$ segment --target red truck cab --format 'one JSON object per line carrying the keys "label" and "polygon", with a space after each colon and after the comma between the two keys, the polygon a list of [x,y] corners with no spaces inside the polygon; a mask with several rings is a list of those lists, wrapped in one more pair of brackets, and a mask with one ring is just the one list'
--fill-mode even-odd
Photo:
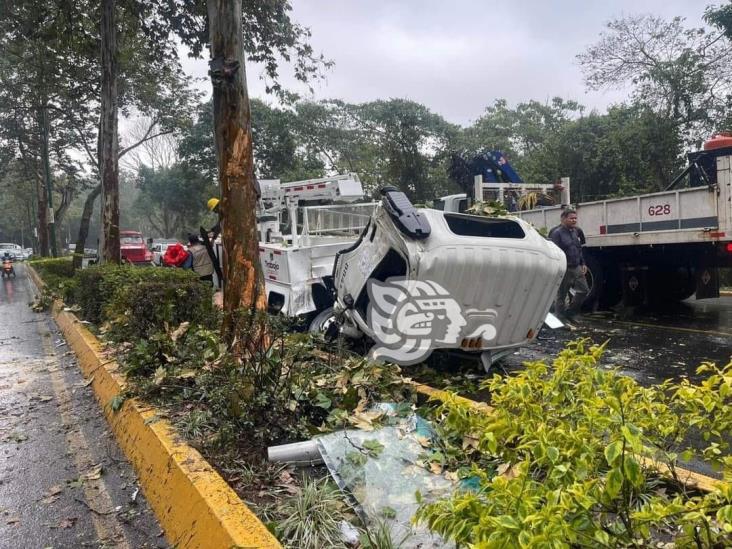
{"label": "red truck cab", "polygon": [[137,231],[120,231],[120,243],[121,257],[123,262],[128,262],[134,264],[150,264],[152,257],[152,253],[147,247],[144,239],[141,233]]}

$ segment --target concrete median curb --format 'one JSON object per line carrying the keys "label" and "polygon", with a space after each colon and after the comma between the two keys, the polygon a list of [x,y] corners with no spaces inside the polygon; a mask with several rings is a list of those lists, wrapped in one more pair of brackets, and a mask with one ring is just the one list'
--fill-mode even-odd
{"label": "concrete median curb", "polygon": [[[144,493],[171,545],[180,548],[281,548],[278,541],[224,480],[197,451],[181,441],[168,421],[160,418],[155,409],[144,405],[134,399],[125,400],[117,411],[112,410],[111,402],[124,393],[125,382],[116,362],[105,355],[100,342],[72,313],[65,311],[63,302],[55,300],[52,311],[53,317],[76,356],[85,377],[92,380],[91,386],[107,420],[121,448],[135,468]],[[39,289],[45,285],[32,267],[28,266],[29,275]]]}

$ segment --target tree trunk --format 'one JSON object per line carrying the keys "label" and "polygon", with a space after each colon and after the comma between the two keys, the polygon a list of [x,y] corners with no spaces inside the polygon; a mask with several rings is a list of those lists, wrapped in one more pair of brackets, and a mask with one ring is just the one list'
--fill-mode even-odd
{"label": "tree trunk", "polygon": [[44,184],[46,191],[46,203],[48,211],[46,220],[47,222],[48,238],[53,258],[57,257],[58,253],[56,237],[56,220],[54,219],[53,200],[53,181],[50,164],[49,138],[50,134],[50,130],[46,101],[39,114],[39,123],[41,131],[41,145],[42,167],[44,178]]}
{"label": "tree trunk", "polygon": [[118,135],[117,52],[115,16],[116,0],[102,0],[101,32],[101,68],[102,72],[101,113],[99,153],[99,163],[102,186],[102,209],[103,245],[101,253],[101,260],[120,264],[119,205]]}
{"label": "tree trunk", "polygon": [[222,332],[225,339],[231,346],[236,340],[236,315],[239,310],[254,312],[266,308],[262,272],[259,260],[255,210],[257,198],[255,187],[250,111],[246,82],[242,36],[241,0],[207,0],[210,32],[211,74],[213,87],[214,128],[221,197],[222,236],[224,251],[224,317]]}
{"label": "tree trunk", "polygon": [[94,206],[95,200],[101,193],[102,188],[100,183],[90,192],[85,201],[81,218],[73,259],[73,264],[75,269],[81,268],[83,256]]}
{"label": "tree trunk", "polygon": [[56,249],[58,254],[58,250],[63,250],[63,223],[65,219],[65,216],[74,198],[75,193],[72,189],[64,188],[61,193],[61,200],[59,206],[56,208],[54,216],[56,230],[55,233]]}
{"label": "tree trunk", "polygon": [[41,257],[49,257],[49,244],[47,216],[48,212],[46,193],[46,189],[42,182],[40,173],[35,176],[36,186],[36,190],[38,207],[37,211],[38,223],[37,227],[38,233],[38,240]]}

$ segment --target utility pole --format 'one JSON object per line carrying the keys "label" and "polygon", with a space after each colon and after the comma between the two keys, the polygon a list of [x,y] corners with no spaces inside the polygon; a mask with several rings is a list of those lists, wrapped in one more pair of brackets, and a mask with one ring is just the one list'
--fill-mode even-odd
{"label": "utility pole", "polygon": [[47,196],[47,206],[48,210],[47,219],[50,242],[51,252],[53,257],[57,257],[58,255],[55,227],[54,213],[52,195],[53,188],[50,165],[49,140],[49,136],[50,130],[48,116],[48,107],[45,103],[41,111],[42,123],[42,153],[44,164],[44,168],[45,184]]}
{"label": "utility pole", "polygon": [[[243,41],[241,0],[207,0],[210,35],[210,72],[213,88],[214,129],[221,198],[222,237],[224,250],[224,317],[222,332],[225,340],[230,344],[235,340],[236,315],[239,310],[264,310],[266,305],[261,267],[259,261],[256,215],[257,190],[254,174],[250,109],[246,81]],[[257,330],[250,330],[256,334],[242,345],[257,345]]]}

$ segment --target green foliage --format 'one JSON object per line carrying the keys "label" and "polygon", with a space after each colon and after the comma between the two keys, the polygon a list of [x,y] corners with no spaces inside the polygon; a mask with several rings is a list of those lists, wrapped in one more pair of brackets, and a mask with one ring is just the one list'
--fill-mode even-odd
{"label": "green foliage", "polygon": [[70,257],[63,257],[59,258],[45,258],[28,260],[28,264],[34,268],[45,282],[55,286],[54,282],[62,282],[74,276],[74,268]]}
{"label": "green foliage", "polygon": [[106,265],[81,271],[75,298],[86,318],[93,322],[109,322],[111,336],[118,341],[135,341],[141,338],[148,338],[170,326],[175,326],[188,321],[204,326],[213,326],[216,319],[212,302],[213,289],[208,285],[201,283],[192,271],[151,267],[111,266]]}
{"label": "green foliage", "polygon": [[[186,404],[185,412],[178,415],[182,427],[188,434],[196,434],[195,443],[210,450],[235,447],[243,441],[253,445],[260,452],[269,445],[300,438],[308,438],[321,429],[332,430],[355,420],[352,416],[378,401],[403,402],[410,394],[397,366],[377,365],[360,358],[339,359],[319,350],[308,334],[290,334],[277,319],[265,318],[267,343],[245,360],[237,360],[224,352],[218,333],[193,324],[182,325],[140,340],[132,340],[121,361],[135,393],[174,409]],[[242,315],[239,334],[245,338],[248,315]],[[375,445],[367,451],[377,455],[380,449]],[[196,403],[192,410],[188,403]]]}
{"label": "green foliage", "polygon": [[197,222],[205,212],[207,199],[219,192],[211,182],[185,164],[178,163],[167,167],[151,168],[143,165],[138,169],[137,184],[140,191],[136,199],[134,208],[137,214],[145,216],[152,225],[156,234],[164,238],[183,237],[186,232],[197,232]]}
{"label": "green foliage", "polygon": [[340,531],[340,522],[346,518],[345,512],[346,508],[341,494],[337,487],[327,479],[320,481],[306,479],[296,495],[283,501],[277,510],[280,515],[286,517],[276,525],[276,534],[286,547],[309,549],[320,549],[326,547],[343,547]]}
{"label": "green foliage", "polygon": [[[448,499],[421,506],[416,519],[427,523],[430,528],[458,543],[485,546],[634,546],[668,536],[681,546],[725,546],[732,542],[732,525],[727,518],[732,500],[732,467],[726,439],[732,420],[732,364],[722,369],[711,367],[713,375],[698,387],[684,381],[678,388],[669,383],[660,387],[642,388],[633,379],[597,368],[604,347],[587,347],[584,340],[570,345],[549,365],[543,362],[528,363],[525,370],[512,378],[494,377],[486,382],[494,409],[489,415],[450,398],[438,410],[436,416],[448,455],[464,454],[452,462],[463,465],[462,475],[478,479],[478,491],[460,491]],[[686,493],[681,482],[669,482],[665,489],[651,463],[662,463],[674,471],[679,461],[678,453],[695,429],[709,435],[710,445],[700,453],[725,467],[727,481],[716,491],[703,496]],[[690,456],[698,452],[686,449]]]}
{"label": "green foliage", "polygon": [[67,299],[76,289],[77,283],[74,277],[75,272],[73,266],[71,257],[64,257],[60,258],[46,258],[29,260],[27,264],[34,268],[41,278],[45,283],[48,290],[48,295]]}
{"label": "green foliage", "polygon": [[504,205],[496,201],[476,201],[471,207],[467,209],[467,213],[483,216],[492,217],[497,217],[509,215],[508,211]]}
{"label": "green foliage", "polygon": [[397,549],[403,546],[410,535],[407,531],[402,540],[393,540],[390,525],[390,520],[394,518],[396,514],[395,510],[389,507],[382,508],[382,518],[377,519],[374,524],[369,525],[360,536],[360,541],[362,549]]}
{"label": "green foliage", "polygon": [[635,101],[643,104],[662,116],[672,120],[677,128],[682,131],[688,143],[698,142],[715,130],[719,120],[729,111],[727,94],[731,83],[732,60],[730,56],[730,41],[725,37],[730,11],[726,6],[718,9],[708,8],[707,19],[718,28],[688,28],[681,16],[668,20],[652,15],[626,16],[609,21],[605,32],[601,34],[598,41],[577,57],[589,89],[620,88],[631,87]]}

